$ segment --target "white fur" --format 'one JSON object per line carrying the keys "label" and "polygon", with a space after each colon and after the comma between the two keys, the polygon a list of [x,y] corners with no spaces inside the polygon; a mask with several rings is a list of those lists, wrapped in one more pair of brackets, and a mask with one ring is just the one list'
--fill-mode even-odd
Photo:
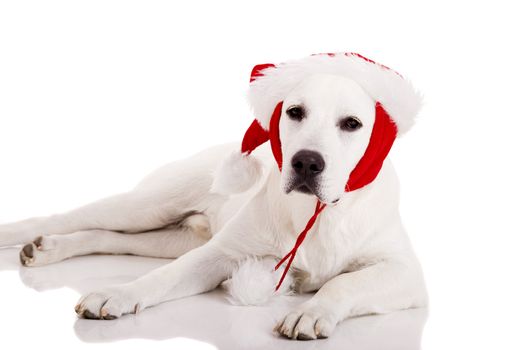
{"label": "white fur", "polygon": [[[283,111],[280,122],[280,130],[283,158],[281,187],[285,192],[289,191],[295,172],[291,165],[291,159],[299,150],[306,149],[321,153],[325,161],[325,169],[319,176],[321,185],[315,194],[322,202],[331,203],[342,197],[349,175],[364,154],[370,138],[375,121],[375,102],[370,97],[356,82],[344,77],[322,74],[314,74],[304,80],[288,93],[283,102]],[[359,118],[363,126],[355,132],[345,132],[337,127],[339,121],[346,116],[353,116]],[[300,122],[295,121],[288,118],[285,111],[292,105],[302,105],[306,111],[305,119]]]}
{"label": "white fur", "polygon": [[[110,318],[136,312],[162,302],[212,290],[234,274],[239,281],[232,294],[250,303],[264,301],[272,278],[255,276],[256,266],[238,268],[240,262],[252,256],[280,259],[294,246],[297,236],[313,213],[317,200],[322,199],[329,203],[317,220],[299,249],[292,265],[295,291],[316,293],[308,301],[291,310],[276,326],[275,331],[292,339],[314,339],[329,336],[338,323],[349,317],[373,313],[384,313],[401,309],[426,305],[426,293],[421,269],[403,227],[399,213],[399,185],[393,167],[387,158],[377,178],[363,189],[347,193],[343,191],[347,175],[367,145],[371,128],[374,102],[358,82],[345,77],[322,74],[308,77],[292,88],[284,98],[285,104],[300,100],[308,106],[310,115],[299,123],[281,117],[283,156],[283,173],[279,173],[268,144],[256,151],[264,169],[260,181],[249,190],[236,196],[224,196],[211,193],[212,174],[229,153],[239,149],[239,143],[215,147],[183,160],[166,165],[147,177],[131,191],[98,201],[65,213],[0,226],[0,246],[29,242],[21,252],[21,261],[28,267],[59,261],[72,256],[95,253],[110,253],[173,257],[174,261],[132,282],[96,290],[83,296],[75,309],[81,317]],[[320,189],[316,196],[293,192],[285,194],[282,186],[290,175],[290,158],[298,149],[317,149],[328,164],[319,178]],[[358,113],[363,122],[362,129],[349,133],[339,130],[336,121],[348,113]],[[262,278],[261,292],[254,288]],[[336,205],[329,204],[332,198],[340,198]]]}
{"label": "white fur", "polygon": [[239,193],[246,191],[252,187],[258,180],[261,176],[262,172],[262,166],[256,157],[243,154],[239,151],[234,151],[222,161],[215,173],[213,183],[210,191],[213,193],[227,195]]}
{"label": "white fur", "polygon": [[250,257],[240,263],[238,267],[233,273],[231,278],[226,285],[227,290],[232,297],[231,302],[235,305],[262,305],[268,302],[271,297],[291,293],[292,282],[292,277],[287,275],[278,291],[274,290],[279,281],[284,270],[284,266],[282,266],[276,271],[274,270],[277,260],[273,258],[264,258]]}
{"label": "white fur", "polygon": [[323,55],[315,55],[300,59],[278,64],[274,67],[270,67],[261,71],[262,76],[256,78],[250,85],[248,96],[249,101],[252,106],[255,115],[263,127],[268,129],[270,117],[277,103],[285,99],[292,89],[311,75],[318,74],[330,74],[349,78],[357,83],[376,101],[381,102],[387,112],[397,125],[399,136],[409,130],[413,123],[422,103],[422,97],[413,87],[411,83],[392,70],[385,68],[378,64],[374,64],[354,55],[342,53],[338,53],[333,56]]}

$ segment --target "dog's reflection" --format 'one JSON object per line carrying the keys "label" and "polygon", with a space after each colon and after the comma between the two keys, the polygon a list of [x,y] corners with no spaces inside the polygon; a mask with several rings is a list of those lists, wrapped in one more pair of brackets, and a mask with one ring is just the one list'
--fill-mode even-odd
{"label": "dog's reflection", "polygon": [[[274,348],[327,349],[350,348],[419,350],[422,331],[427,317],[427,309],[414,309],[383,315],[359,317],[343,321],[330,338],[322,340],[296,342],[281,338],[271,333],[273,326],[289,309],[307,299],[310,295],[276,298],[269,306],[259,307],[233,306],[229,303],[223,290],[218,289],[213,292],[168,302],[145,310],[137,315],[129,315],[113,321],[102,321],[79,319],[75,321],[74,328],[77,335],[81,340],[88,342],[107,342],[132,338],[167,339],[178,337],[190,338],[209,343],[220,349],[270,349]],[[64,287],[72,288],[82,294],[111,284],[128,282],[170,261],[166,259],[157,259],[127,256],[89,256],[70,259],[63,262],[42,267],[28,268],[21,267],[18,261],[18,248],[0,249],[0,270],[19,270],[20,277],[25,285],[39,291]]]}

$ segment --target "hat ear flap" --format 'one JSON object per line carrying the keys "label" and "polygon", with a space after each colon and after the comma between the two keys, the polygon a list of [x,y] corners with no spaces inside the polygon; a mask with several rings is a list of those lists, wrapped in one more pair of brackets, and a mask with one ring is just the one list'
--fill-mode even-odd
{"label": "hat ear flap", "polygon": [[364,154],[350,175],[344,191],[349,192],[361,188],[372,182],[377,176],[381,169],[382,165],[390,150],[397,135],[397,127],[389,115],[380,103],[376,101],[375,112],[375,120],[368,146]]}
{"label": "hat ear flap", "polygon": [[280,137],[279,125],[282,112],[283,101],[280,101],[276,106],[273,112],[272,116],[270,120],[269,131],[269,137],[271,145],[272,152],[277,163],[279,170],[282,170],[282,149]]}

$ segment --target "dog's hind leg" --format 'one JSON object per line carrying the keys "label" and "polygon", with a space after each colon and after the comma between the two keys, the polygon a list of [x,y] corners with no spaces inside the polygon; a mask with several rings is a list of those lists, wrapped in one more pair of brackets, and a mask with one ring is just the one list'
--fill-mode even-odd
{"label": "dog's hind leg", "polygon": [[0,246],[14,245],[30,241],[41,235],[53,235],[70,233],[83,230],[98,229],[127,232],[141,232],[165,226],[172,220],[174,215],[180,214],[180,211],[170,213],[162,208],[162,204],[156,202],[154,196],[134,191],[106,198],[76,209],[66,213],[43,217],[33,218],[10,224],[0,225]]}
{"label": "dog's hind leg", "polygon": [[211,237],[208,218],[204,214],[196,213],[191,213],[175,224],[162,229],[142,233],[126,234],[105,230],[88,230],[62,235],[40,236],[30,243],[25,245],[20,252],[21,263],[26,266],[40,266],[61,261],[71,257],[98,253],[107,254],[126,254],[165,258],[176,258],[193,249],[206,243]]}
{"label": "dog's hind leg", "polygon": [[106,198],[65,213],[46,217],[30,219],[10,224],[0,225],[0,247],[25,243],[33,240],[40,236],[62,234],[95,229],[131,233],[135,233],[159,229],[172,223],[179,215],[194,209],[202,211],[218,203],[221,199],[209,193],[210,188],[213,178],[212,173],[222,158],[234,145],[224,145],[204,151],[189,158],[168,164],[153,172],[139,183],[132,191]]}

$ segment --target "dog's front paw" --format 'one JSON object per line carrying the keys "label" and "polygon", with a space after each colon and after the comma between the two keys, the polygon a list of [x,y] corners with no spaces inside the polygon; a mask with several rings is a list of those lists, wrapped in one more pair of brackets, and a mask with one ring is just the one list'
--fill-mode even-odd
{"label": "dog's front paw", "polygon": [[285,337],[296,340],[310,340],[326,338],[333,332],[337,323],[336,316],[332,314],[325,308],[315,305],[310,305],[305,303],[296,310],[285,316],[284,319],[275,326],[274,331]]}
{"label": "dog's front paw", "polygon": [[100,291],[89,293],[81,298],[75,307],[75,311],[79,317],[83,318],[94,319],[113,320],[125,314],[136,313],[139,311],[140,307],[139,303],[128,290],[120,286],[115,286]]}

